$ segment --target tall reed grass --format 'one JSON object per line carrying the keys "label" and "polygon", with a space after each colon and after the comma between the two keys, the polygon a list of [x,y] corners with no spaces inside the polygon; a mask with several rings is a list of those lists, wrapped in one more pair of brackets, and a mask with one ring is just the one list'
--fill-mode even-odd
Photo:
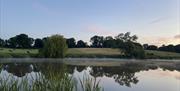
{"label": "tall reed grass", "polygon": [[[88,77],[83,77],[82,81],[81,79],[77,80],[79,81],[78,83],[73,80],[72,75],[70,75],[66,72],[66,68],[64,66],[63,68],[65,69],[60,69],[60,71],[53,71],[53,69],[52,68],[48,66],[47,68],[49,70],[45,73],[37,72],[34,72],[33,76],[32,74],[27,74],[23,77],[16,77],[13,75],[12,74],[7,76],[0,76],[0,91],[103,91],[103,90],[99,84],[100,81],[97,81],[96,79]],[[78,84],[79,83],[81,84]],[[79,88],[81,89],[78,89]]]}

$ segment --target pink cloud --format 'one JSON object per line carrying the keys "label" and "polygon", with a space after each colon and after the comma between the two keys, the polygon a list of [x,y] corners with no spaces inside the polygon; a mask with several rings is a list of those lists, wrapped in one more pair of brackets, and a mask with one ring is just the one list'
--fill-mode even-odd
{"label": "pink cloud", "polygon": [[170,44],[174,44],[175,45],[180,43],[180,40],[178,39],[173,38],[175,37],[152,37],[154,36],[150,37],[146,37],[140,36],[139,38],[139,42],[144,43],[142,44],[146,43],[155,45],[160,46],[164,44],[166,45]]}
{"label": "pink cloud", "polygon": [[176,39],[180,39],[180,33],[179,35],[175,35],[174,38]]}
{"label": "pink cloud", "polygon": [[90,25],[92,26],[88,26],[86,30],[87,31],[91,33],[95,33],[95,34],[107,36],[108,35],[114,36],[118,34],[115,32],[110,31],[102,27],[101,27],[94,25]]}

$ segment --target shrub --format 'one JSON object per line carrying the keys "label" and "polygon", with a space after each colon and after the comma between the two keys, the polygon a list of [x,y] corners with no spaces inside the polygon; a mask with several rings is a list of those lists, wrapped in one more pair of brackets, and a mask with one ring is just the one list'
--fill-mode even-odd
{"label": "shrub", "polygon": [[145,57],[145,53],[143,47],[140,45],[142,44],[130,42],[125,42],[124,45],[123,49],[125,54],[127,57],[140,58],[144,58]]}
{"label": "shrub", "polygon": [[43,55],[43,57],[50,58],[61,58],[65,57],[67,50],[68,47],[67,46],[66,41],[64,37],[60,35],[52,35],[52,36],[47,38],[47,42],[46,40],[44,46],[40,51],[41,55]]}

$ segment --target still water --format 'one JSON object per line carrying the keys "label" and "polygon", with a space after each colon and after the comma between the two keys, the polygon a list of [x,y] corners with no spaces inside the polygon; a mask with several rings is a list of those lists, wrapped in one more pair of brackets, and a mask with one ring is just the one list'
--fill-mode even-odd
{"label": "still water", "polygon": [[[27,78],[29,84],[31,84],[32,83],[34,79],[39,79],[43,77],[48,80],[56,80],[61,79],[60,76],[63,72],[69,74],[65,76],[71,77],[72,81],[77,81],[77,85],[78,83],[78,79],[83,79],[87,77],[91,78],[99,82],[99,86],[103,88],[104,90],[105,91],[180,91],[180,62],[170,62],[171,60],[167,61],[163,61],[159,60],[157,62],[155,61],[150,60],[142,61],[126,61],[128,60],[122,61],[112,61],[110,62],[105,60],[96,60],[98,61],[93,60],[92,62],[86,61],[76,61],[70,60],[65,62],[53,61],[42,61],[36,62],[32,61],[26,62],[18,62],[14,61],[8,62],[6,64],[6,61],[0,62],[0,76],[1,80],[0,81],[8,81],[6,82],[10,84],[12,79],[19,80],[23,80],[21,79]],[[51,79],[52,76],[58,78],[54,79]]]}

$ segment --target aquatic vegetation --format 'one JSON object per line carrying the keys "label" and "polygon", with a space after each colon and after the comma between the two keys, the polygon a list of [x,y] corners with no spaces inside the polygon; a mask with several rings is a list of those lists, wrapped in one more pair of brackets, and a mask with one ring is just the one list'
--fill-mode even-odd
{"label": "aquatic vegetation", "polygon": [[[72,77],[72,75],[70,75],[67,73],[67,69],[65,65],[56,65],[56,66],[54,65],[48,64],[50,65],[45,65],[46,66],[46,70],[45,68],[43,69],[47,71],[46,72],[41,71],[41,73],[39,72],[35,72],[32,74],[27,73],[27,74],[21,77],[16,76],[13,74],[11,74],[7,76],[1,76],[0,79],[0,91],[81,91],[79,90],[86,91],[102,91],[101,87],[99,86],[99,82],[100,81],[96,82],[96,79],[91,78],[91,80],[88,76],[86,79],[80,80],[80,79],[78,80],[81,85],[74,81]],[[44,66],[44,65],[42,66],[43,68]],[[79,88],[76,87],[80,86],[79,87]],[[58,66],[58,70],[57,67],[57,66]],[[55,67],[56,69],[54,69]]]}
{"label": "aquatic vegetation", "polygon": [[100,79],[98,82],[96,79],[95,77],[95,79],[88,77],[83,77],[83,80],[79,79],[81,85],[82,91],[104,91],[102,87],[99,86]]}

